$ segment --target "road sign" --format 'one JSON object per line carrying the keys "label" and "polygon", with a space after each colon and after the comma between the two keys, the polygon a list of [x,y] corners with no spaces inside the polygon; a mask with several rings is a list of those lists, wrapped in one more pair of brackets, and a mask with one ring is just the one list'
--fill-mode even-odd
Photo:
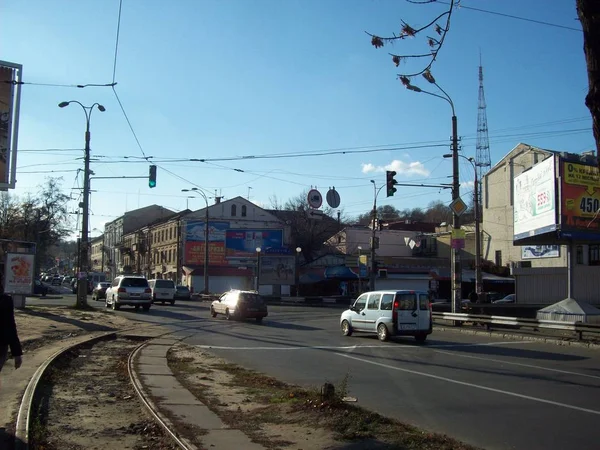
{"label": "road sign", "polygon": [[311,208],[317,209],[321,206],[323,201],[321,193],[317,190],[315,189],[311,189],[308,193],[308,198],[307,196],[308,203]]}
{"label": "road sign", "polygon": [[450,208],[456,215],[461,216],[467,209],[468,208],[465,202],[459,197],[453,201],[450,205]]}
{"label": "road sign", "polygon": [[326,200],[328,204],[331,208],[338,208],[340,204],[340,197],[339,193],[335,190],[335,186],[327,192],[326,196]]}
{"label": "road sign", "polygon": [[307,211],[307,215],[309,219],[316,220],[322,220],[323,216],[323,211],[315,209],[310,209]]}

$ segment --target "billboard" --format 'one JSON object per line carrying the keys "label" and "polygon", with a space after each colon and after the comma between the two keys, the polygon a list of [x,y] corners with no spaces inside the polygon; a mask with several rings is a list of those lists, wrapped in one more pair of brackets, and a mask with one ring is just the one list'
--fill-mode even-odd
{"label": "billboard", "polygon": [[561,231],[581,231],[595,234],[600,233],[600,178],[598,167],[572,162],[562,161],[561,194],[561,204],[560,219]]}
{"label": "billboard", "polygon": [[6,257],[4,283],[4,292],[10,294],[20,294],[31,295],[33,292],[33,283],[35,264],[34,260],[35,254],[10,253],[6,253]]}
{"label": "billboard", "polygon": [[553,155],[514,178],[513,182],[514,204],[514,241],[550,232],[556,230],[556,200],[555,177],[555,160]]}
{"label": "billboard", "polygon": [[[264,254],[273,253],[269,250],[276,249],[278,253],[284,253],[289,250],[283,248],[283,231],[271,229],[231,229],[229,222],[209,220],[209,247],[209,266],[224,266],[244,264],[246,258],[256,258],[256,248],[261,246],[261,250]],[[205,228],[203,220],[191,220],[186,222],[183,228],[184,265],[203,265],[205,248]]]}
{"label": "billboard", "polygon": [[560,256],[560,245],[529,245],[527,246],[522,246],[522,259],[554,258]]}
{"label": "billboard", "polygon": [[16,164],[18,133],[18,126],[22,69],[22,65],[0,61],[0,190],[4,190],[15,187],[16,175]]}
{"label": "billboard", "polygon": [[295,256],[260,256],[260,284],[286,285],[291,285],[295,284]]}

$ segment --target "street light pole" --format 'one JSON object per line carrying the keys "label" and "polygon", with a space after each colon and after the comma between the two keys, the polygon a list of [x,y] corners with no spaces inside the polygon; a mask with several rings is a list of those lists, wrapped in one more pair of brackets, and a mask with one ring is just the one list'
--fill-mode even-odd
{"label": "street light pole", "polygon": [[296,297],[299,297],[299,257],[302,250],[301,247],[297,247],[296,250]]}
{"label": "street light pole", "polygon": [[[95,103],[91,106],[87,107],[78,101],[68,101],[59,103],[58,107],[63,108],[72,103],[79,104],[84,111],[86,118],[85,145],[84,164],[84,174],[82,212],[82,222],[81,243],[79,257],[79,272],[87,273],[89,270],[89,256],[88,239],[89,217],[90,174],[90,124],[91,114],[95,106],[101,112],[105,112],[105,107],[99,103]],[[88,281],[86,275],[85,279],[78,276],[77,283],[77,307],[83,307],[87,306]]]}
{"label": "street light pole", "polygon": [[182,192],[195,192],[200,193],[204,200],[206,205],[205,212],[205,223],[204,238],[205,242],[204,255],[204,294],[207,295],[209,294],[209,277],[208,273],[209,257],[209,212],[208,199],[204,192],[196,187],[189,189],[182,189]]}
{"label": "street light pole", "polygon": [[259,294],[260,292],[260,259],[261,247],[256,247],[257,257],[257,261],[256,268],[257,266],[256,275],[256,290]]}
{"label": "street light pole", "polygon": [[382,188],[387,185],[383,184],[378,190],[374,180],[370,180],[374,187],[374,196],[372,225],[371,248],[371,267],[369,284],[369,288],[371,291],[375,290],[376,270],[375,257],[376,259],[376,249],[379,245],[376,245],[376,231],[377,209],[377,205],[376,200],[378,195]]}
{"label": "street light pole", "polygon": [[[474,158],[470,157],[466,157],[463,155],[457,155],[468,161],[472,165],[474,172],[474,203],[475,237],[475,268],[476,276],[475,291],[477,294],[479,300],[483,293],[481,258],[482,249],[481,251],[480,209],[478,191],[479,187],[479,183],[476,165],[475,166]],[[443,158],[454,158],[454,153],[452,154],[445,154]]]}

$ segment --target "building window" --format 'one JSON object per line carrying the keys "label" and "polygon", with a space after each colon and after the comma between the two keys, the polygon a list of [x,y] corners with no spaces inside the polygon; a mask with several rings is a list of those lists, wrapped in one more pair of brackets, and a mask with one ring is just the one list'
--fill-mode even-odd
{"label": "building window", "polygon": [[236,216],[236,213],[237,207],[235,204],[231,206],[231,216],[234,217]]}
{"label": "building window", "polygon": [[165,240],[165,232],[164,228],[161,232],[161,241],[164,242]]}
{"label": "building window", "polygon": [[247,209],[246,205],[242,205],[241,210],[241,215],[242,217],[246,217],[247,215]]}
{"label": "building window", "polygon": [[600,265],[600,246],[598,245],[590,245],[589,248],[589,265],[591,266],[595,266]]}
{"label": "building window", "polygon": [[172,259],[171,260],[172,255],[172,251],[170,249],[168,252],[168,262],[171,263]]}
{"label": "building window", "polygon": [[171,228],[173,227],[169,228],[169,240],[172,240],[173,236],[173,228]]}
{"label": "building window", "polygon": [[578,245],[576,248],[576,264],[582,264],[584,263],[583,258],[583,247],[582,245]]}
{"label": "building window", "polygon": [[498,251],[495,251],[495,262],[496,266],[501,267],[502,267],[502,253],[500,250],[496,250]]}

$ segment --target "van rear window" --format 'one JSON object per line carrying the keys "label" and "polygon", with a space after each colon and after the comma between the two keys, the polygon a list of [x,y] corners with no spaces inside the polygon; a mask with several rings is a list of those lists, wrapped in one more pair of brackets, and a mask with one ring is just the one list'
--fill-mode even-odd
{"label": "van rear window", "polygon": [[417,301],[415,293],[404,293],[402,294],[396,294],[396,300],[399,304],[398,310],[413,310],[417,309],[416,306],[416,301]]}
{"label": "van rear window", "polygon": [[175,288],[174,282],[171,280],[156,280],[155,284],[155,288],[171,288],[169,289]]}

